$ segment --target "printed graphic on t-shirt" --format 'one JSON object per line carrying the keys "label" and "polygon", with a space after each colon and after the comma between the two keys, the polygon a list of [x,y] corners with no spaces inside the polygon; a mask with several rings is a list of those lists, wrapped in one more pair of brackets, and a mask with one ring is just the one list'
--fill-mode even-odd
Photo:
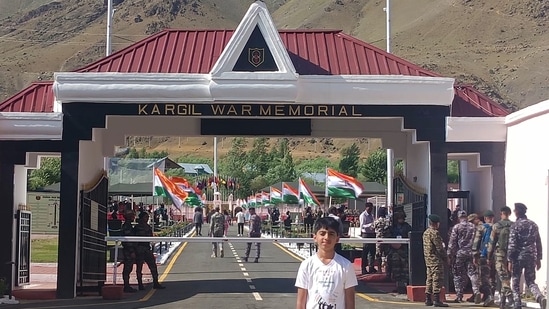
{"label": "printed graphic on t-shirt", "polygon": [[319,269],[314,275],[315,284],[316,288],[314,291],[315,299],[315,303],[317,303],[319,309],[336,309],[337,307],[336,303],[339,296],[337,289],[337,282],[333,281],[336,277],[337,271],[332,266],[331,268]]}

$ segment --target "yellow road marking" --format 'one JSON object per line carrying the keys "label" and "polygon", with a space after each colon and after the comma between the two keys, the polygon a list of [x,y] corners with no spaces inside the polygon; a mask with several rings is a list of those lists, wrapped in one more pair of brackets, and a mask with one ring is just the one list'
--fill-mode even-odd
{"label": "yellow road marking", "polygon": [[[356,295],[368,301],[373,302],[383,303],[390,304],[396,304],[400,305],[405,304],[417,305],[421,305],[423,303],[403,302],[391,301],[381,300],[370,296],[364,293],[358,293],[357,291]],[[303,258],[294,253],[290,251],[286,248],[278,243],[273,243],[275,246],[300,262],[304,260]]]}
{"label": "yellow road marking", "polygon": [[[162,274],[159,278],[159,282],[163,282],[173,267],[173,266],[185,248],[188,244],[189,243],[185,242],[181,246],[177,251],[173,258],[171,259],[166,268]],[[152,288],[143,298],[139,299],[139,302],[145,302],[149,300],[154,294],[156,291],[156,289]],[[190,236],[192,237],[195,235],[194,233]]]}

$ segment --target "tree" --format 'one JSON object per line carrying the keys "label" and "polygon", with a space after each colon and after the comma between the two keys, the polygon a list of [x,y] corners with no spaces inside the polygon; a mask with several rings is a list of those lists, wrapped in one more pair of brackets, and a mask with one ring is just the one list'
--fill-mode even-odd
{"label": "tree", "polygon": [[362,173],[366,180],[372,182],[376,182],[386,184],[387,174],[387,157],[385,149],[379,149],[369,154],[362,166]]}
{"label": "tree", "polygon": [[297,175],[291,152],[289,148],[288,138],[284,138],[279,140],[278,144],[274,146],[271,152],[271,157],[273,163],[267,173],[267,179],[270,183],[274,183],[282,181],[294,181],[297,179]]}
{"label": "tree", "polygon": [[295,168],[298,176],[303,177],[303,173],[325,173],[327,167],[336,168],[337,164],[331,161],[325,157],[315,157],[317,158],[306,159],[302,159],[297,162]]}
{"label": "tree", "polygon": [[56,157],[49,157],[47,158],[42,158],[40,163],[40,168],[31,171],[28,180],[28,184],[27,186],[29,190],[35,190],[42,187],[56,183],[60,182],[61,178],[61,162],[60,158]]}
{"label": "tree", "polygon": [[359,169],[360,151],[359,147],[354,142],[352,145],[341,150],[341,155],[342,157],[339,163],[339,171],[344,174],[354,177],[357,177]]}
{"label": "tree", "polygon": [[248,154],[248,160],[249,170],[255,175],[265,175],[269,169],[272,163],[271,156],[268,152],[268,142],[267,138],[256,138],[253,143],[252,148]]}
{"label": "tree", "polygon": [[459,162],[456,160],[449,160],[447,169],[448,171],[448,183],[459,183]]}
{"label": "tree", "polygon": [[237,178],[239,180],[240,188],[236,191],[236,196],[241,198],[250,194],[250,183],[253,178],[249,172],[246,160],[247,156],[245,149],[247,143],[245,139],[239,137],[233,139],[231,148],[227,154],[221,158],[219,167],[221,172],[226,175]]}

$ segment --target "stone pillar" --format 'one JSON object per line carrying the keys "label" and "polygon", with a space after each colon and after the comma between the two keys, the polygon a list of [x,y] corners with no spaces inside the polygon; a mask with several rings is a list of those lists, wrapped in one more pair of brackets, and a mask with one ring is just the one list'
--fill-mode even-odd
{"label": "stone pillar", "polygon": [[439,230],[445,242],[447,241],[448,229],[447,198],[447,150],[443,141],[430,141],[430,191],[429,198],[430,210],[430,214],[436,214],[440,216],[441,220],[440,228]]}
{"label": "stone pillar", "polygon": [[60,197],[59,218],[58,265],[63,265],[57,269],[57,298],[62,299],[71,299],[76,297],[76,279],[77,269],[76,256],[77,258],[78,224],[79,194],[78,174],[79,162],[79,130],[81,127],[76,124],[77,119],[73,119],[66,113],[63,117],[63,127],[61,161],[61,176]]}
{"label": "stone pillar", "polygon": [[507,206],[506,201],[505,178],[505,165],[494,165],[491,167],[493,184],[492,193],[492,199],[493,203],[492,208],[495,213],[497,213],[501,207]]}

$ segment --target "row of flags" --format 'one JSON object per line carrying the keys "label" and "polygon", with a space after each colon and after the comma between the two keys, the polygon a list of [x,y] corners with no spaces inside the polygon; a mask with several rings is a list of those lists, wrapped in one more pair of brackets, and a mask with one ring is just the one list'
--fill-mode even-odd
{"label": "row of flags", "polygon": [[[246,199],[236,201],[238,206],[247,207],[271,204],[298,204],[300,199],[305,203],[303,204],[320,206],[320,202],[307,184],[299,177],[297,189],[292,187],[287,183],[283,181],[281,190],[271,186],[269,192],[261,192],[250,196]],[[364,190],[362,183],[353,177],[343,174],[331,168],[326,168],[325,196],[329,197],[350,198],[357,198]]]}
{"label": "row of flags", "polygon": [[[197,185],[191,185],[186,178],[173,176],[169,178],[158,168],[154,168],[153,187],[153,196],[162,196],[171,198],[174,205],[179,209],[185,204],[191,206],[199,206],[203,205],[205,197],[202,193],[202,189]],[[250,196],[246,199],[240,199],[236,200],[237,206],[246,207],[271,204],[299,204],[300,199],[306,204],[320,206],[320,202],[307,184],[299,177],[298,188],[294,188],[287,183],[283,181],[281,190],[271,186],[269,192],[261,192]],[[325,196],[329,197],[352,198],[357,198],[364,190],[363,185],[356,179],[352,177],[341,173],[331,168],[326,168]]]}

